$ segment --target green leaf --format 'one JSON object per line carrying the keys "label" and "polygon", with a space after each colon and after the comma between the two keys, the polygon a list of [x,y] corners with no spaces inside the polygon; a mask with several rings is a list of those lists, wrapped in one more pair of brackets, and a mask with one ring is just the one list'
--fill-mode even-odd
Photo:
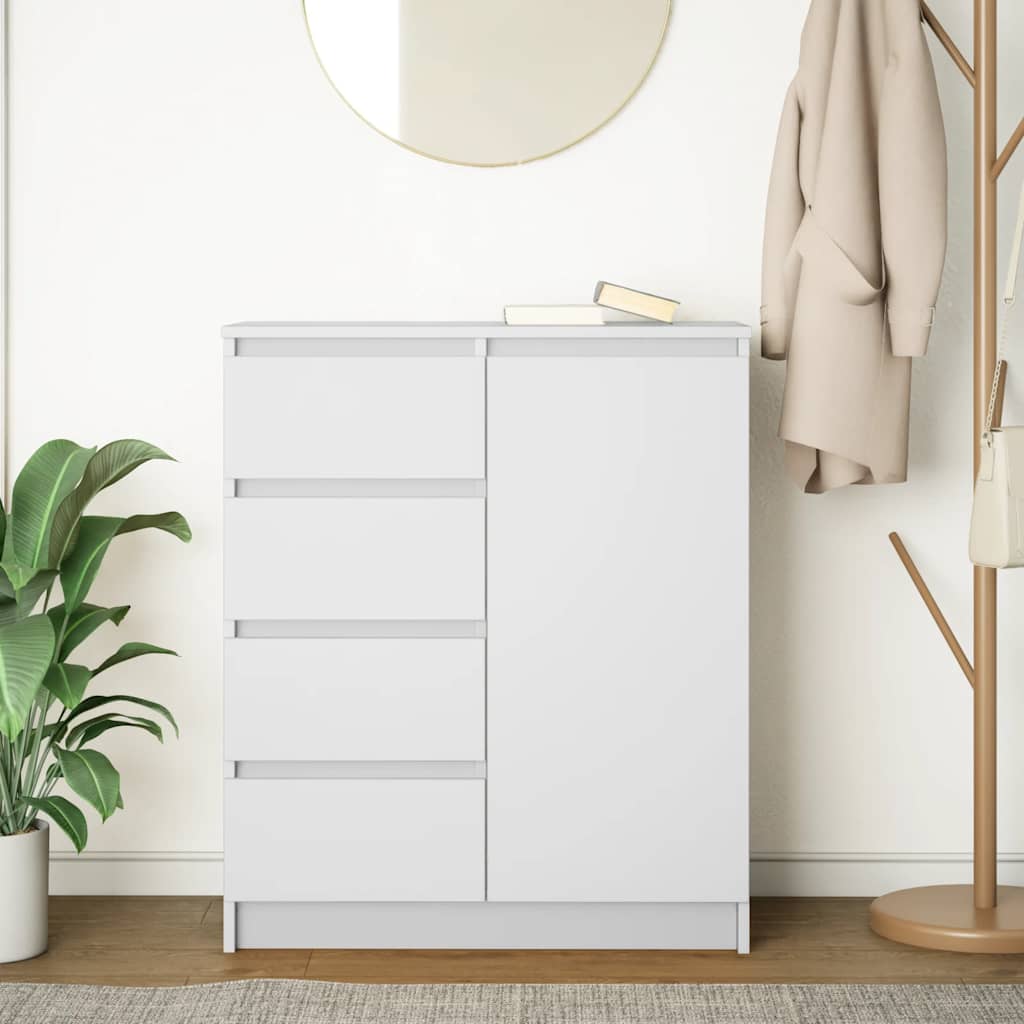
{"label": "green leaf", "polygon": [[61,580],[66,606],[73,611],[83,602],[97,574],[109,544],[115,536],[151,528],[165,531],[185,541],[191,540],[191,531],[184,517],[174,511],[153,515],[139,515],[126,518],[113,517],[81,516],[78,525],[78,532],[73,545],[60,566]]}
{"label": "green leaf", "polygon": [[56,755],[65,779],[70,788],[94,807],[105,821],[112,815],[116,807],[120,786],[120,776],[109,760],[100,752],[93,750],[70,750],[63,747],[55,747]]}
{"label": "green leaf", "polygon": [[85,816],[79,808],[66,798],[59,796],[52,796],[43,798],[22,798],[20,803],[34,808],[48,815],[55,824],[59,825],[72,842],[77,852],[81,853],[87,842],[88,832]]}
{"label": "green leaf", "polygon": [[18,591],[17,598],[24,614],[30,613],[38,601],[53,584],[57,577],[57,571],[53,569],[41,569]]}
{"label": "green leaf", "polygon": [[79,522],[79,531],[73,547],[60,565],[60,574],[65,606],[72,613],[83,603],[100,567],[105,553],[124,520],[117,517],[82,516]]}
{"label": "green leaf", "polygon": [[120,439],[103,446],[91,457],[76,489],[63,500],[54,519],[50,542],[50,565],[59,565],[70,548],[76,526],[87,505],[97,493],[121,479],[146,462],[153,460],[174,460],[166,452],[144,441],[133,439]]}
{"label": "green leaf", "polygon": [[[50,568],[50,535],[57,509],[78,483],[96,449],[84,449],[68,440],[60,439],[45,443],[29,458],[14,484],[11,507],[10,548],[16,561],[23,565],[39,568]],[[9,561],[5,550],[4,560]]]}
{"label": "green leaf", "polygon": [[125,727],[142,729],[154,736],[163,744],[163,733],[159,725],[150,719],[113,713],[108,713],[80,723],[68,732],[65,746],[80,749],[110,729]]}
{"label": "green leaf", "polygon": [[149,654],[162,654],[178,657],[177,652],[151,644],[140,642],[131,642],[123,645],[112,655],[102,662],[93,672],[93,676],[126,661]]}
{"label": "green leaf", "polygon": [[53,663],[43,679],[43,684],[67,709],[74,709],[81,701],[92,674],[88,668],[81,665],[61,663]]}
{"label": "green leaf", "polygon": [[32,611],[40,598],[51,586],[56,576],[55,570],[38,570],[0,563],[0,595],[4,595],[0,600],[0,624],[14,621],[27,617]]}
{"label": "green leaf", "polygon": [[151,528],[161,530],[170,534],[185,542],[189,542],[192,538],[191,528],[185,518],[179,512],[169,511],[157,514],[134,515],[125,519],[122,526],[118,531],[119,535]]}
{"label": "green leaf", "polygon": [[[130,606],[103,607],[85,603],[69,615],[58,660],[64,661],[73,650],[105,622],[112,622],[118,626],[130,610]],[[66,615],[65,605],[61,604],[50,609],[47,613],[53,624],[55,632],[58,636]]]}
{"label": "green leaf", "polygon": [[52,657],[55,640],[52,624],[46,616],[38,615],[0,626],[0,732],[10,740],[14,739],[23,729]]}
{"label": "green leaf", "polygon": [[[61,742],[67,730],[67,724],[63,721],[55,721],[44,726],[42,732],[42,738],[47,739],[53,736],[53,742],[57,743]],[[52,769],[57,766],[51,764],[50,768]]]}
{"label": "green leaf", "polygon": [[68,716],[66,721],[70,722],[96,708],[115,702],[125,702],[135,704],[155,712],[164,717],[173,728],[177,737],[179,733],[178,726],[172,714],[161,704],[142,698],[129,695],[97,695],[84,699]]}
{"label": "green leaf", "polygon": [[125,806],[122,792],[119,790],[116,806],[117,809],[121,809],[123,810]]}
{"label": "green leaf", "polygon": [[19,616],[23,618],[31,613],[42,596],[52,585],[57,575],[55,570],[45,569],[37,571],[34,575],[17,593],[16,599]]}
{"label": "green leaf", "polygon": [[23,565],[11,560],[5,559],[0,566],[11,590],[15,593],[27,585],[35,575],[37,571],[34,567]]}

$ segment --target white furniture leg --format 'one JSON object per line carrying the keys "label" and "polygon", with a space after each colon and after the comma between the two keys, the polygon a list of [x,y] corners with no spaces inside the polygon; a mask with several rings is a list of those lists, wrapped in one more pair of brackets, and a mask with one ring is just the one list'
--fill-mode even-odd
{"label": "white furniture leg", "polygon": [[228,953],[232,953],[236,952],[236,902],[225,900],[223,906],[223,952]]}
{"label": "white furniture leg", "polygon": [[749,955],[750,951],[750,923],[749,902],[740,902],[736,904],[737,912],[737,953],[743,955]]}

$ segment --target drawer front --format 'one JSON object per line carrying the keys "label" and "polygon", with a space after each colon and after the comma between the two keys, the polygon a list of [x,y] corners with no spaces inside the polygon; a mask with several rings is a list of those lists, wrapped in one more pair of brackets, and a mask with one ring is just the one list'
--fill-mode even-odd
{"label": "drawer front", "polygon": [[373,620],[484,619],[484,499],[470,498],[235,498],[225,500],[225,615],[227,619]]}
{"label": "drawer front", "polygon": [[225,641],[225,758],[229,760],[296,761],[482,761],[484,757],[484,640],[471,639],[371,639],[234,639]]}
{"label": "drawer front", "polygon": [[227,780],[225,784],[225,899],[236,901],[475,901],[484,899],[484,780],[295,779]]}
{"label": "drawer front", "polygon": [[225,475],[229,478],[484,478],[484,360],[476,357],[426,357],[238,357],[225,360]]}

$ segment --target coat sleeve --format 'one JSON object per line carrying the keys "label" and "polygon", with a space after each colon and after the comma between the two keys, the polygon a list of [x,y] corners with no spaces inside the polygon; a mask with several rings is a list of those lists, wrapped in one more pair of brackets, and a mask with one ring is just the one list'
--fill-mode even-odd
{"label": "coat sleeve", "polygon": [[788,352],[793,317],[792,296],[788,293],[785,267],[797,232],[805,213],[805,199],[801,191],[799,175],[799,152],[801,117],[797,83],[795,79],[786,94],[777,140],[768,193],[763,251],[761,324],[762,334],[762,356],[772,359],[785,359]]}
{"label": "coat sleeve", "polygon": [[920,356],[926,353],[946,251],[947,185],[946,141],[934,70],[915,1],[906,15],[907,5],[890,7],[891,12],[899,11],[898,24],[892,25],[891,48],[882,90],[879,121],[879,194],[882,242],[887,278],[887,310],[894,356]]}

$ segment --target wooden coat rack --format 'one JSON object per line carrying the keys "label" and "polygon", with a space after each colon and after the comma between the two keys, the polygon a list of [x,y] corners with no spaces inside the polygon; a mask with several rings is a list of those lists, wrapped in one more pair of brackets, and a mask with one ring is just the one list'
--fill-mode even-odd
{"label": "wooden coat rack", "polygon": [[[931,886],[903,890],[880,897],[871,905],[871,926],[878,934],[903,943],[937,949],[992,953],[1024,953],[1024,887],[997,886],[996,791],[997,578],[995,569],[973,568],[974,662],[972,666],[898,535],[892,532],[890,539],[973,690],[974,748],[974,885]],[[997,150],[996,126],[997,42],[997,0],[974,0],[974,59],[973,68],[927,4],[922,2],[922,16],[974,90],[974,289],[973,400],[974,480],[978,469],[978,454],[995,366],[997,349],[997,180],[1024,136],[1024,117],[1002,150]],[[994,424],[1001,423],[1003,390],[999,393]],[[1001,373],[1000,388],[1005,387],[1006,373]]]}

